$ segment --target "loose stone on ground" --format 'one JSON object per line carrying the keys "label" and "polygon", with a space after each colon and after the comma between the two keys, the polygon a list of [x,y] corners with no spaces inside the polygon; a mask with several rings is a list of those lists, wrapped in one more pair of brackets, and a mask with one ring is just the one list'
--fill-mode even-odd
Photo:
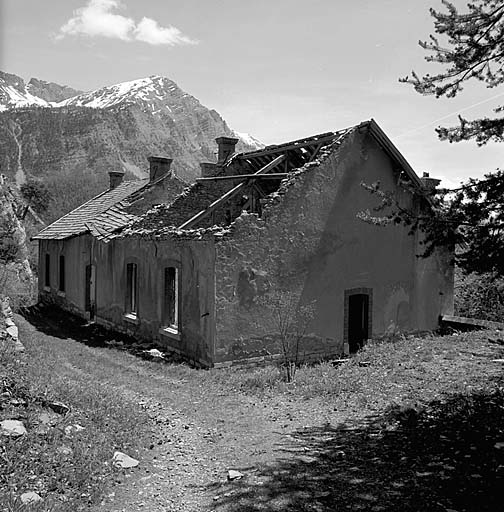
{"label": "loose stone on ground", "polygon": [[113,463],[116,467],[126,469],[135,467],[139,465],[139,461],[121,452],[115,451],[113,458]]}
{"label": "loose stone on ground", "polygon": [[0,422],[0,433],[6,436],[13,437],[18,437],[26,434],[27,432],[25,427],[22,421],[16,420],[4,420]]}
{"label": "loose stone on ground", "polygon": [[24,493],[20,496],[20,498],[23,504],[31,504],[36,503],[42,501],[42,497],[40,495],[33,491],[29,491]]}

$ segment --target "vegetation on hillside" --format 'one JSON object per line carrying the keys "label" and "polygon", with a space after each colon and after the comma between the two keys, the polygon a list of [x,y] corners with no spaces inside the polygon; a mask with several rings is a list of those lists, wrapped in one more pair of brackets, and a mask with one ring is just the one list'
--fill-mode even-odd
{"label": "vegetation on hillside", "polygon": [[468,274],[463,272],[459,269],[456,273],[455,286],[455,314],[466,317],[500,322],[504,322],[504,278],[495,273],[488,273],[482,274],[472,273]]}
{"label": "vegetation on hillside", "polygon": [[8,186],[4,177],[0,177],[0,298],[5,295],[10,297],[12,307],[16,310],[19,306],[28,305],[33,299],[33,293],[35,289],[33,275],[28,261],[30,256],[26,233],[19,217],[25,206],[16,190]]}
{"label": "vegetation on hillside", "polygon": [[[112,455],[116,449],[134,455],[148,435],[148,425],[137,404],[133,403],[120,393],[95,382],[86,373],[72,379],[59,373],[54,355],[43,346],[32,344],[29,358],[14,352],[7,341],[0,336],[0,419],[21,419],[28,433],[19,437],[6,437],[0,434],[0,509],[12,512],[45,511],[74,511],[98,503],[111,480],[118,471],[112,464]],[[44,498],[44,502],[28,506],[21,503],[20,495],[26,492],[35,492]],[[57,413],[49,405],[63,403],[70,410]]]}
{"label": "vegetation on hillside", "polygon": [[33,208],[36,213],[41,214],[46,211],[50,204],[53,200],[53,196],[46,184],[40,180],[31,179],[20,185],[20,192],[26,203],[21,219],[25,219],[30,207]]}
{"label": "vegetation on hillside", "polygon": [[[79,510],[94,502],[99,510],[154,510],[162,500],[166,509],[181,511],[210,509],[212,505],[218,510],[311,510],[330,511],[348,506],[357,510],[433,510],[498,511],[500,506],[499,472],[504,464],[502,359],[504,347],[501,332],[489,331],[438,337],[402,337],[382,342],[371,342],[354,357],[336,366],[328,363],[299,367],[294,382],[287,383],[282,370],[276,367],[198,371],[181,364],[143,361],[127,353],[127,339],[97,338],[96,326],[72,325],[72,318],[42,310],[32,326],[22,319],[18,322],[31,360],[11,364],[2,360],[5,407],[0,412],[26,420],[28,436],[22,440],[10,440],[3,456],[11,466],[0,469],[2,487],[11,489],[11,503],[23,491],[34,489],[44,498],[44,510]],[[127,478],[110,467],[113,450],[121,450],[140,460],[140,466]],[[53,415],[45,404],[57,399],[71,408],[66,415]],[[114,488],[115,493],[102,507],[103,490],[117,479],[127,483]],[[45,412],[56,420],[46,433],[36,433]],[[239,481],[226,481],[226,468],[237,468],[245,475]],[[65,427],[78,424],[86,428],[67,436]],[[24,379],[19,383],[8,377],[20,372]],[[148,403],[147,418],[139,409]]]}

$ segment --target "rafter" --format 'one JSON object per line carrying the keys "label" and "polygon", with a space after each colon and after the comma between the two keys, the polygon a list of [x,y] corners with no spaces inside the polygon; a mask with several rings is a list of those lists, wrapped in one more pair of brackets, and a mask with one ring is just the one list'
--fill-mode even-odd
{"label": "rafter", "polygon": [[204,182],[228,180],[252,180],[277,179],[282,179],[288,176],[287,172],[280,173],[256,174],[233,175],[227,176],[219,176],[200,178],[195,179],[198,182]]}
{"label": "rafter", "polygon": [[[218,199],[209,205],[206,209],[201,211],[180,226],[179,229],[190,229],[217,209],[217,208],[244,189],[248,180],[235,186]],[[281,155],[257,171],[254,175],[250,175],[250,177],[260,174],[265,174],[272,170],[285,160],[285,155]]]}
{"label": "rafter", "polygon": [[305,139],[301,139],[286,144],[267,147],[263,149],[252,152],[239,155],[240,159],[244,160],[272,155],[278,153],[282,153],[294,149],[299,149],[312,146],[316,146],[322,143],[328,143],[340,137],[346,130],[339,132],[330,132]]}
{"label": "rafter", "polygon": [[318,154],[320,150],[323,146],[325,144],[321,143],[314,149],[314,150],[310,157],[308,161],[308,163],[313,161],[316,157]]}

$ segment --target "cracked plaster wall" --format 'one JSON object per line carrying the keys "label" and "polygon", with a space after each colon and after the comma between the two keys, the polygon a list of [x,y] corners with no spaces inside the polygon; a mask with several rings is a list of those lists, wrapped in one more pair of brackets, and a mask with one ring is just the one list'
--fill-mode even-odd
{"label": "cracked plaster wall", "polygon": [[268,290],[280,290],[290,297],[294,295],[304,304],[315,300],[315,314],[307,329],[308,335],[300,352],[317,357],[343,354],[345,337],[344,304],[345,290],[368,288],[373,289],[372,336],[378,336],[390,332],[404,332],[430,330],[436,328],[439,314],[449,310],[452,303],[453,277],[446,255],[436,254],[425,260],[418,259],[418,236],[408,236],[408,229],[400,226],[377,227],[356,219],[356,213],[378,204],[371,194],[360,186],[360,182],[372,183],[380,179],[383,189],[395,191],[403,204],[412,204],[410,192],[397,187],[398,174],[392,161],[370,135],[354,131],[338,150],[325,158],[321,164],[299,175],[270,199],[261,219],[254,215],[243,214],[232,226],[232,234],[216,244],[216,338],[215,361],[220,363],[249,358],[268,358],[280,350],[274,333],[278,331],[269,308],[261,303]]}
{"label": "cracked plaster wall", "polygon": [[[214,257],[213,242],[209,240],[154,240],[138,236],[115,239],[108,243],[99,242],[87,234],[64,241],[51,241],[41,240],[40,268],[43,273],[45,253],[51,254],[51,287],[46,290],[42,273],[39,282],[40,301],[53,303],[82,317],[88,317],[85,308],[85,266],[93,263],[96,267],[96,320],[107,327],[130,334],[137,338],[155,342],[179,353],[195,363],[206,366],[211,364],[213,350],[214,328],[213,318],[214,304],[214,280],[213,273]],[[179,268],[180,283],[179,292],[180,336],[160,335],[162,299],[164,292],[164,269],[167,265]],[[132,322],[125,318],[126,286],[126,264],[131,262],[138,263],[138,321]],[[65,254],[67,269],[65,294],[58,292],[58,263],[60,254]]]}

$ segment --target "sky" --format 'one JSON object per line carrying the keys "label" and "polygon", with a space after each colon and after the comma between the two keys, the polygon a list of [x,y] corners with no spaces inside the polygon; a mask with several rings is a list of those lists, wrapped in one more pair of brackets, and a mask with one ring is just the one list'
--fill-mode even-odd
{"label": "sky", "polygon": [[[452,144],[439,141],[434,130],[438,125],[456,125],[459,112],[469,119],[492,114],[492,108],[504,103],[504,89],[488,89],[482,84],[467,84],[462,94],[450,100],[418,95],[410,85],[399,83],[398,78],[410,74],[412,69],[421,74],[439,72],[438,65],[424,62],[425,52],[417,44],[435,31],[428,7],[442,8],[441,0],[149,0],[0,0],[0,69],[28,80],[33,77],[88,91],[108,85],[152,75],[167,76],[206,106],[217,110],[234,130],[249,133],[266,144],[273,144],[347,127],[374,118],[417,172],[443,179],[443,186],[453,187],[470,177],[480,177],[502,165],[503,147],[493,143],[480,148],[473,142]],[[464,10],[465,0],[454,0]]]}

